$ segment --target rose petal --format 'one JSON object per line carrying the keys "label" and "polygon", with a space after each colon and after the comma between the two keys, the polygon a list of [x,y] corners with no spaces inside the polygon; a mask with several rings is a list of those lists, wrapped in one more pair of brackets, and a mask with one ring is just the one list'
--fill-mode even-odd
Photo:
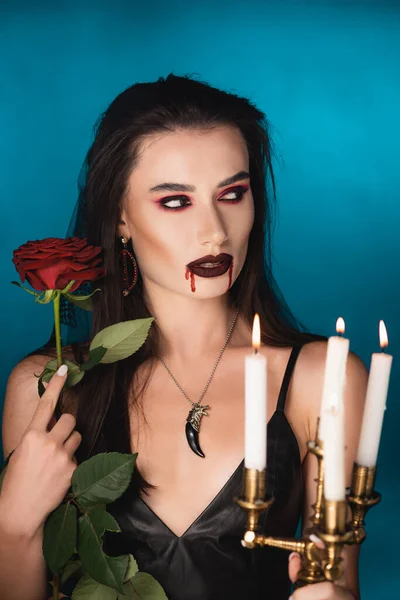
{"label": "rose petal", "polygon": [[23,264],[25,271],[31,270],[35,270],[41,268],[45,268],[50,267],[56,265],[60,262],[60,258],[56,256],[56,258],[45,259],[36,261],[36,260],[31,259],[21,262],[21,264]]}
{"label": "rose petal", "polygon": [[42,291],[48,289],[62,289],[73,279],[78,280],[72,289],[76,289],[85,281],[92,281],[105,275],[105,269],[99,266],[104,262],[101,254],[104,249],[100,246],[93,246],[87,243],[87,238],[73,237],[65,238],[45,238],[41,240],[28,241],[13,252],[13,262],[21,280],[27,279],[35,289]]}
{"label": "rose petal", "polygon": [[63,275],[58,281],[58,289],[63,289],[71,279],[75,279],[76,283],[71,287],[70,292],[72,292],[85,283],[93,281],[102,277],[104,277],[105,273],[106,273],[104,269],[93,269],[93,270],[71,274]]}
{"label": "rose petal", "polygon": [[27,280],[34,289],[38,291],[44,291],[48,289],[53,289],[47,287],[47,284],[38,277],[36,273],[32,272],[28,272],[30,273],[26,273],[26,278]]}

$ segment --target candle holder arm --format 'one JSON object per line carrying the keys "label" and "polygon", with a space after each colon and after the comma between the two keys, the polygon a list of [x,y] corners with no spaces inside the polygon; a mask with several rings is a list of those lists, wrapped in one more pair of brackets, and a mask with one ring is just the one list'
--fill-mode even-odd
{"label": "candle holder arm", "polygon": [[[322,494],[324,477],[323,450],[321,443],[318,439],[309,443],[309,449],[318,458],[317,498],[312,519],[313,526],[304,534],[302,539],[272,537],[261,534],[257,531],[260,517],[263,512],[269,509],[273,502],[274,498],[265,498],[265,470],[244,469],[243,496],[234,500],[247,514],[246,530],[241,544],[250,549],[257,547],[273,547],[291,552],[296,552],[301,556],[302,564],[295,587],[326,581],[336,581],[343,575],[342,551],[345,545],[361,544],[365,538],[364,519],[367,511],[381,500],[380,494],[374,491],[375,467],[363,467],[354,462],[351,488],[346,500],[326,500]],[[316,534],[324,544],[322,549],[307,537],[312,533]],[[346,522],[346,514],[348,505],[353,513],[350,522]]]}

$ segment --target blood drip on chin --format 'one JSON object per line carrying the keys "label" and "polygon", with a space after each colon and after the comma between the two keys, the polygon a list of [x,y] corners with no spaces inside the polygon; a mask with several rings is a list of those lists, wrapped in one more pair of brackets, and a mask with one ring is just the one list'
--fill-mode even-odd
{"label": "blood drip on chin", "polygon": [[233,259],[229,268],[229,281],[228,290],[229,290],[232,284],[232,280],[233,266]]}
{"label": "blood drip on chin", "polygon": [[195,276],[187,267],[186,269],[185,276],[186,280],[188,280],[190,274],[191,287],[191,291],[194,293],[196,291],[195,280]]}

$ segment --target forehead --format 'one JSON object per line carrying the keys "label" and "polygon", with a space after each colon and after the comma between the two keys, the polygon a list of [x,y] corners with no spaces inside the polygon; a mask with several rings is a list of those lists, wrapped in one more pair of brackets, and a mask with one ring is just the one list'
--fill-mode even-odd
{"label": "forehead", "polygon": [[248,153],[246,144],[238,129],[223,126],[206,131],[190,130],[163,133],[147,137],[141,144],[137,165],[133,170],[129,179],[131,185],[139,185],[148,188],[161,182],[196,183],[197,179],[214,178],[216,182],[230,176],[243,169],[248,169]]}

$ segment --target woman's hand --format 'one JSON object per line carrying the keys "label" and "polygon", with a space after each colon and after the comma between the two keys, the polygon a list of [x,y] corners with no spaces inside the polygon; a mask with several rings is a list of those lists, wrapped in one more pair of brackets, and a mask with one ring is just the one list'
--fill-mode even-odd
{"label": "woman's hand", "polygon": [[[324,582],[305,586],[296,590],[292,595],[289,600],[356,600],[355,595],[347,588],[345,578],[342,579],[338,583]],[[294,583],[297,579],[301,566],[301,559],[298,553],[292,553],[289,557],[288,571],[290,580]]]}
{"label": "woman's hand", "polygon": [[60,375],[56,373],[49,382],[43,395],[40,399],[30,424],[10,458],[4,478],[0,496],[2,526],[11,534],[33,536],[44,524],[47,517],[63,500],[71,484],[72,475],[77,466],[73,455],[81,441],[81,434],[74,430],[76,423],[75,416],[64,413],[48,432],[49,423],[54,422],[54,410],[66,379],[66,374]]}

